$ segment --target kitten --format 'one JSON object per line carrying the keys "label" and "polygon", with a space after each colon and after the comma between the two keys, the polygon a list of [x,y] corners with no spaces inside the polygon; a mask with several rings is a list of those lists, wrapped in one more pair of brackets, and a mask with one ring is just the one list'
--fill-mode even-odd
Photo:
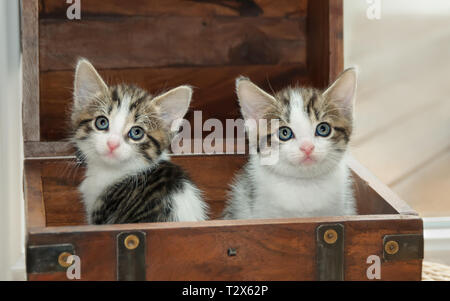
{"label": "kitten", "polygon": [[71,120],[74,133],[72,139],[87,165],[86,177],[79,188],[82,195],[87,215],[87,219],[90,224],[105,224],[178,221],[198,221],[207,219],[207,206],[203,201],[198,190],[181,168],[170,162],[167,154],[171,139],[178,128],[178,124],[187,111],[191,100],[192,90],[189,86],[180,86],[156,97],[139,88],[123,85],[108,87],[94,68],[87,60],[82,59],[77,63],[74,86],[74,101]]}
{"label": "kitten", "polygon": [[[242,114],[245,120],[277,120],[280,126],[271,130],[270,122],[265,131],[257,127],[248,127],[247,135],[256,135],[259,141],[255,145],[250,142],[250,148],[258,150],[250,156],[249,161],[234,181],[228,204],[224,212],[224,219],[279,218],[352,215],[356,213],[349,168],[346,164],[346,153],[353,126],[353,105],[356,88],[357,74],[355,69],[348,69],[324,92],[312,88],[290,87],[284,89],[272,96],[262,90],[246,78],[238,78],[235,83]],[[263,162],[265,155],[261,152],[262,142],[267,140],[267,149],[279,158],[274,165]]]}

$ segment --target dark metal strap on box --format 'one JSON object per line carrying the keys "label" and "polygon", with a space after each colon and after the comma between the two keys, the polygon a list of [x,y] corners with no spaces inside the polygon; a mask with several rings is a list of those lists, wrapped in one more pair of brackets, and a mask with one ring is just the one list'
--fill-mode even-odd
{"label": "dark metal strap on box", "polygon": [[423,259],[424,255],[424,240],[422,234],[395,234],[393,235],[385,235],[383,238],[383,259],[386,261],[397,261],[419,259]]}
{"label": "dark metal strap on box", "polygon": [[117,280],[122,281],[133,281],[146,280],[146,232],[135,231],[133,232],[122,232],[118,234],[116,239],[117,247]]}
{"label": "dark metal strap on box", "polygon": [[71,244],[52,244],[48,245],[28,246],[26,252],[26,267],[27,273],[32,274],[42,273],[65,272],[70,263],[67,263],[67,258],[71,255],[75,255],[75,247]]}
{"label": "dark metal strap on box", "polygon": [[317,227],[316,232],[316,261],[318,280],[323,281],[344,281],[344,224],[324,224]]}

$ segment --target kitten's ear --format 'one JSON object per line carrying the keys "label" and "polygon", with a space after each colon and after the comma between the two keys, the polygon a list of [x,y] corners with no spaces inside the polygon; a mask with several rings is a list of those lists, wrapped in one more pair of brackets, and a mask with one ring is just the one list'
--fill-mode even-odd
{"label": "kitten's ear", "polygon": [[242,114],[245,120],[253,119],[258,120],[262,119],[270,107],[276,102],[275,98],[261,89],[253,83],[247,78],[243,77],[236,78],[236,91],[240,105]]}
{"label": "kitten's ear", "polygon": [[193,92],[192,88],[190,86],[184,85],[173,89],[153,99],[152,103],[156,106],[161,117],[167,126],[171,128],[171,131],[177,131],[181,123],[183,117],[184,117],[188,110]]}
{"label": "kitten's ear", "polygon": [[88,60],[84,59],[80,59],[77,64],[76,68],[74,86],[74,98],[76,106],[82,106],[91,101],[96,94],[100,93],[104,93],[109,89],[101,77],[96,70]]}
{"label": "kitten's ear", "polygon": [[330,101],[336,103],[346,118],[353,119],[354,103],[357,85],[357,68],[349,68],[342,73],[337,79],[323,94],[324,97]]}

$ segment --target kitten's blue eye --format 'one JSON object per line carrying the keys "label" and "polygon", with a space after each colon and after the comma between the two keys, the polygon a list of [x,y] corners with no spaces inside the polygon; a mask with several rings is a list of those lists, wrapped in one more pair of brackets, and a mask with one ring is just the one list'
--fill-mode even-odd
{"label": "kitten's blue eye", "polygon": [[128,135],[130,138],[136,141],[142,139],[144,135],[144,131],[141,127],[135,126],[136,127],[132,127],[129,132]]}
{"label": "kitten's blue eye", "polygon": [[96,118],[95,125],[98,130],[107,130],[109,126],[109,122],[107,118],[103,116],[100,116]]}
{"label": "kitten's blue eye", "polygon": [[288,127],[281,127],[278,132],[279,138],[282,141],[287,141],[293,138],[293,134],[292,130]]}
{"label": "kitten's blue eye", "polygon": [[328,137],[331,133],[331,127],[328,123],[324,122],[323,122],[319,124],[318,124],[316,128],[316,135],[319,136],[324,137]]}

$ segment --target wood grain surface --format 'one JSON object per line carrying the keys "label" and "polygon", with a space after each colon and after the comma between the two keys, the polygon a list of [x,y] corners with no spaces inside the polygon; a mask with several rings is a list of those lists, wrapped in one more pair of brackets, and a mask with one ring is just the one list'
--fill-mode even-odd
{"label": "wood grain surface", "polygon": [[[139,16],[164,16],[168,15],[183,16],[216,16],[239,17],[245,16],[260,17],[275,17],[294,18],[305,16],[308,3],[308,0],[279,0],[275,1],[269,0],[184,0],[146,0],[110,0],[106,1],[90,0],[82,0],[82,18],[92,18],[102,16],[112,17]],[[39,13],[41,18],[54,18],[65,19],[67,9],[70,5],[58,0],[39,0]]]}
{"label": "wood grain surface", "polygon": [[[228,221],[210,221],[199,223],[168,223],[92,226],[56,227],[30,232],[28,245],[36,245],[62,243],[72,243],[75,247],[75,252],[81,259],[82,280],[115,280],[115,255],[116,235],[123,231],[137,230],[146,232],[147,272],[146,280],[317,280],[315,261],[315,228],[324,223],[342,223],[345,229],[344,238],[345,251],[344,256],[345,280],[366,280],[367,257],[371,255],[382,256],[383,236],[390,234],[421,233],[422,222],[418,217],[394,215],[392,216],[365,216],[344,218]],[[381,280],[421,280],[421,260],[402,261],[382,262],[381,269]],[[51,274],[28,274],[28,280],[66,280],[65,272]],[[228,257],[227,252],[230,247],[236,249],[236,256]],[[98,256],[98,250],[102,250],[102,256]]]}

